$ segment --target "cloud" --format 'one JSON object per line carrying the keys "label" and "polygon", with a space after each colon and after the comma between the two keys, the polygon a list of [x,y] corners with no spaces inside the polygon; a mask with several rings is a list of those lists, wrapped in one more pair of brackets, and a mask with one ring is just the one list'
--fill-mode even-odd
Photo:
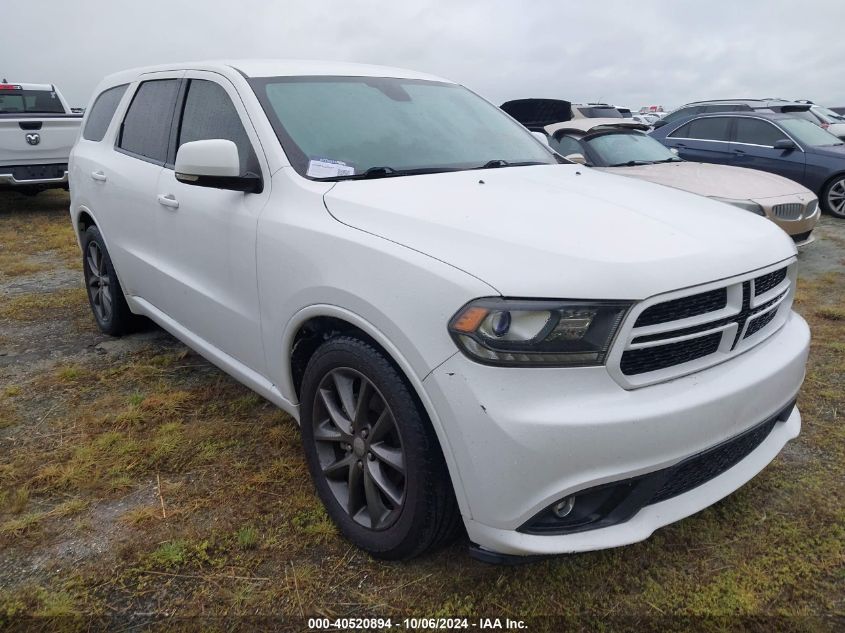
{"label": "cloud", "polygon": [[829,105],[845,105],[845,85],[836,80],[845,52],[840,26],[845,16],[845,3],[816,0],[764,0],[640,3],[624,0],[506,2],[497,0],[387,2],[325,0],[309,3],[214,0],[147,0],[137,3],[91,0],[61,3],[50,0],[29,0],[4,6],[4,34],[0,42],[0,73],[13,81],[54,82],[75,106],[87,103],[96,84],[105,75],[124,68],[189,59],[267,57],[356,61],[412,68],[455,79],[498,104],[508,99],[530,96],[557,97],[575,101],[602,100],[634,108],[648,104],[676,106],[692,100],[725,97],[766,97],[807,98]]}

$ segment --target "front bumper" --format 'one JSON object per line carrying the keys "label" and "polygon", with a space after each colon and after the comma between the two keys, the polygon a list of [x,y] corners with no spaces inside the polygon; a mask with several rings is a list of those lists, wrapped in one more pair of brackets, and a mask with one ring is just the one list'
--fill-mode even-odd
{"label": "front bumper", "polygon": [[752,200],[762,206],[767,218],[772,221],[792,237],[798,246],[803,246],[813,242],[811,234],[821,218],[821,206],[818,202],[814,211],[808,215],[803,215],[796,219],[783,219],[776,216],[774,210],[777,205],[794,203],[805,204],[803,201],[799,201],[796,195]]}
{"label": "front bumper", "polygon": [[470,540],[493,552],[521,555],[565,553],[618,546],[645,539],[658,528],[703,509],[744,484],[771,461],[800,428],[800,416],[796,408],[785,422],[778,422],[762,443],[741,461],[705,483],[679,495],[645,507],[623,523],[568,534],[540,535],[516,531],[553,503],[573,493],[667,468],[736,436],[775,415],[794,399],[803,379],[810,332],[803,319],[793,312],[783,327],[762,344],[727,362],[682,378],[629,391],[621,388],[603,368],[551,369],[504,368],[479,365],[458,354],[428,375],[424,383],[445,429],[458,472],[452,477],[462,488],[469,516],[464,517]]}

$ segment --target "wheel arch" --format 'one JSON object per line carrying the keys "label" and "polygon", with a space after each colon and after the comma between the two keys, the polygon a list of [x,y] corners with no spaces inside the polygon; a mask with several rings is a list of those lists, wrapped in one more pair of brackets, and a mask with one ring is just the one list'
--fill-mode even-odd
{"label": "wheel arch", "polygon": [[819,200],[819,204],[824,212],[831,213],[827,203],[827,197],[828,189],[832,184],[838,180],[845,179],[845,171],[841,171],[830,176],[824,181],[818,193]]}
{"label": "wheel arch", "polygon": [[398,370],[425,411],[432,426],[445,459],[459,507],[462,515],[471,517],[470,507],[465,494],[458,465],[450,445],[446,431],[422,383],[425,376],[418,376],[404,354],[375,326],[360,315],[339,306],[323,304],[310,306],[301,310],[291,319],[286,328],[282,348],[287,355],[286,374],[283,378],[282,393],[300,406],[300,391],[302,374],[309,359],[323,341],[337,333],[357,335],[375,345]]}

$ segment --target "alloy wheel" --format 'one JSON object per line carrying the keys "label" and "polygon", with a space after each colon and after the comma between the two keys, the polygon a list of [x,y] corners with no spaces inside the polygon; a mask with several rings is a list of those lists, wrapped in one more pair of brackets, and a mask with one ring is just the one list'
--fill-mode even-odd
{"label": "alloy wheel", "polygon": [[314,436],[320,467],[336,500],[351,518],[361,526],[375,530],[384,530],[393,525],[401,513],[406,494],[406,457],[395,418],[387,402],[376,387],[366,376],[350,368],[337,368],[328,372],[321,381],[315,397],[313,421]]}
{"label": "alloy wheel", "polygon": [[829,188],[827,196],[828,200],[828,206],[832,213],[840,216],[845,215],[845,179],[840,179]]}
{"label": "alloy wheel", "polygon": [[96,241],[90,241],[87,248],[86,261],[88,272],[87,284],[92,305],[99,321],[108,322],[111,317],[113,308],[113,299],[111,291],[111,280],[107,269],[103,252]]}

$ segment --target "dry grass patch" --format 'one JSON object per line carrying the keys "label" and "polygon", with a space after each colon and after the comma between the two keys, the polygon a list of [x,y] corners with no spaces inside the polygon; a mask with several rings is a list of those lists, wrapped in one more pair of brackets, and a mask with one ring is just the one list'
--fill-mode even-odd
{"label": "dry grass patch", "polygon": [[53,318],[59,315],[71,315],[78,316],[83,309],[88,310],[87,295],[84,288],[74,288],[42,293],[31,293],[15,295],[4,300],[0,306],[0,319],[5,319],[21,321],[36,321]]}

